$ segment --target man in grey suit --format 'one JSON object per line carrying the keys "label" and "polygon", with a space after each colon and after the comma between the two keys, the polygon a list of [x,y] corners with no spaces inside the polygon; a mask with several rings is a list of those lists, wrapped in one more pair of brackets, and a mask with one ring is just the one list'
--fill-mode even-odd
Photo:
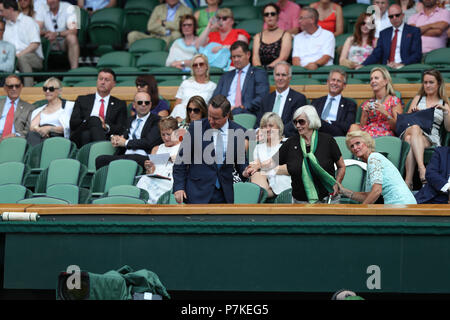
{"label": "man in grey suit", "polygon": [[20,99],[20,96],[23,85],[21,79],[15,75],[9,75],[5,80],[4,90],[7,94],[6,98],[0,100],[0,141],[7,138],[18,136],[24,137],[25,138],[29,130],[31,114],[35,107],[32,105]]}

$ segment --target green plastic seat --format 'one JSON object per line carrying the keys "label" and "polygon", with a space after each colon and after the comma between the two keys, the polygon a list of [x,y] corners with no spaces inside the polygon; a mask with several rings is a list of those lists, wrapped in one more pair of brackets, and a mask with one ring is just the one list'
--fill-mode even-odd
{"label": "green plastic seat", "polygon": [[258,19],[262,20],[260,8],[256,8],[252,5],[248,5],[242,4],[240,5],[232,8],[233,16],[236,24],[237,23],[238,23],[245,20],[252,19]]}
{"label": "green plastic seat", "polygon": [[135,179],[136,176],[141,174],[143,169],[135,161],[124,159],[111,161],[110,164],[99,169],[95,173],[92,180],[90,189],[93,197],[97,197],[101,196],[106,192],[108,192],[111,187],[119,185],[134,185]]}
{"label": "green plastic seat", "polygon": [[37,180],[35,187],[35,195],[43,194],[43,193],[47,192],[48,188],[53,185],[66,184],[80,186],[87,172],[87,168],[77,160],[73,159],[56,159],[51,162],[47,169],[43,170],[40,174]]}
{"label": "green plastic seat", "polygon": [[[63,78],[63,82],[67,85],[71,86],[77,83],[82,81],[91,80],[96,81],[98,72],[96,68],[94,67],[79,67],[79,68],[68,70]],[[83,76],[85,75],[77,76],[72,76],[73,73],[83,74],[84,73],[88,73],[93,74],[90,76]]]}
{"label": "green plastic seat", "polygon": [[235,28],[238,29],[243,29],[247,31],[252,37],[256,34],[262,31],[263,27],[263,20],[261,19],[248,19],[244,20],[239,22],[240,23],[235,24]]}
{"label": "green plastic seat", "polygon": [[73,87],[96,87],[97,83],[97,81],[96,79],[92,79],[92,80],[81,81],[73,84]]}
{"label": "green plastic seat", "polygon": [[170,80],[166,80],[159,82],[158,86],[159,85],[161,87],[166,87],[173,86],[177,87],[180,86],[183,80],[181,79],[168,79]]}
{"label": "green plastic seat", "polygon": [[174,193],[173,195],[172,190],[170,190],[161,195],[157,201],[157,204],[177,204],[176,199],[175,201]]}
{"label": "green plastic seat", "polygon": [[373,68],[378,67],[382,67],[386,69],[390,72],[392,71],[392,68],[389,67],[385,65],[377,64],[373,64],[375,65],[370,65],[364,66],[361,68],[357,70],[363,72],[361,73],[355,73],[353,74],[353,78],[361,79],[362,80],[368,83],[370,80],[370,72]]}
{"label": "green plastic seat", "polygon": [[290,84],[293,85],[320,85],[321,83],[318,79],[310,78],[306,78],[302,77],[298,78],[297,76],[293,76],[291,81]]}
{"label": "green plastic seat", "polygon": [[50,197],[45,196],[41,197],[37,197],[27,198],[17,201],[16,203],[21,204],[56,204],[65,205],[70,204],[68,201],[61,199]]}
{"label": "green plastic seat", "polygon": [[[346,188],[355,192],[360,192],[364,191],[365,187],[365,183],[366,171],[363,167],[357,164],[351,164],[347,162],[346,165],[346,170],[344,178],[342,181],[342,185]],[[355,201],[342,197],[339,203],[356,203]],[[353,162],[357,162],[354,159]]]}
{"label": "green plastic seat", "polygon": [[342,8],[345,25],[344,28],[345,32],[349,33],[353,33],[356,21],[360,15],[362,13],[367,11],[368,5],[366,4],[355,3],[351,4],[345,5]]}
{"label": "green plastic seat", "polygon": [[107,196],[109,197],[104,197],[92,200],[92,204],[147,204],[144,200],[137,198],[125,196]]}
{"label": "green plastic seat", "polygon": [[43,55],[43,71],[47,71],[48,69],[48,65],[49,57],[51,49],[49,40],[47,38],[43,37],[41,37],[41,43]]}
{"label": "green plastic seat", "polygon": [[424,58],[424,63],[430,65],[434,67],[449,67],[450,65],[450,47],[445,47],[447,48],[442,48],[433,50],[427,53]]}
{"label": "green plastic seat", "polygon": [[125,75],[123,74],[128,73],[139,72],[139,69],[135,67],[112,67],[113,70],[116,74],[118,84],[119,83],[121,83],[125,82],[130,83],[134,88],[135,84],[136,76],[134,75]]}
{"label": "green plastic seat", "polygon": [[132,54],[135,58],[136,59],[146,53],[151,52],[163,52],[167,51],[167,45],[165,41],[161,39],[157,38],[143,38],[145,39],[140,39],[136,41],[131,44],[128,51]]}
{"label": "green plastic seat", "polygon": [[18,137],[14,137],[5,139],[0,142],[0,163],[11,162],[24,162],[27,151],[29,146],[25,138]]}
{"label": "green plastic seat", "polygon": [[313,71],[310,71],[312,80],[313,79],[324,80],[326,81],[328,79],[330,70],[339,69],[346,71],[348,70],[348,68],[343,66],[330,65],[328,66],[323,66]]}
{"label": "green plastic seat", "polygon": [[248,182],[238,182],[233,184],[234,194],[234,204],[252,204],[263,203],[267,196],[267,191],[265,194],[265,190],[258,185],[254,183]]}
{"label": "green plastic seat", "polygon": [[84,204],[88,203],[89,195],[89,190],[70,184],[54,184],[56,185],[49,186],[45,195],[48,197],[50,197],[64,200],[71,204]]}
{"label": "green plastic seat", "polygon": [[147,31],[147,24],[150,17],[152,11],[156,4],[160,4],[156,1],[152,1],[148,0],[144,1],[140,0],[127,0],[124,7],[125,15],[125,26],[124,31],[127,33],[131,31],[138,31],[143,32]]}
{"label": "green plastic seat", "polygon": [[289,188],[283,191],[279,194],[277,196],[274,200],[274,203],[285,203],[292,204],[292,190],[293,189]]}
{"label": "green plastic seat", "polygon": [[178,80],[182,81],[183,80],[182,76],[184,73],[183,71],[174,67],[160,66],[158,67],[150,67],[148,71],[153,75],[158,83],[168,80]]}
{"label": "green plastic seat", "polygon": [[240,113],[242,114],[237,114],[233,116],[233,121],[240,125],[246,129],[253,129],[257,119],[255,115],[247,113]]}
{"label": "green plastic seat", "polygon": [[105,196],[125,196],[137,198],[143,200],[147,203],[149,198],[149,193],[145,190],[132,185],[118,185],[116,186],[111,187]]}
{"label": "green plastic seat", "polygon": [[90,41],[90,43],[100,46],[93,53],[100,56],[104,53],[113,51],[118,48],[122,48],[124,40],[123,24],[124,20],[124,12],[122,8],[113,7],[115,8],[105,8],[97,11],[92,14],[87,30]]}
{"label": "green plastic seat", "polygon": [[20,200],[27,198],[32,197],[32,192],[28,189],[22,185],[18,184],[6,184],[4,185],[0,185],[0,203],[4,204],[11,203],[15,203]]}
{"label": "green plastic seat", "polygon": [[139,70],[144,71],[148,71],[153,67],[164,67],[165,65],[166,59],[167,61],[168,52],[164,51],[155,51],[153,52],[149,52],[144,54],[138,58],[136,62],[136,66]]}
{"label": "green plastic seat", "polygon": [[342,155],[343,159],[353,159],[353,155],[349,149],[347,147],[345,140],[345,136],[336,136],[338,137],[334,137],[334,138],[338,145]]}
{"label": "green plastic seat", "polygon": [[383,136],[375,138],[375,150],[378,152],[383,152],[387,153],[387,157],[396,167],[403,176],[405,162],[408,152],[409,154],[410,147],[409,143],[406,142],[397,137],[391,136]]}
{"label": "green plastic seat", "polygon": [[80,15],[80,23],[78,31],[78,40],[80,47],[84,47],[88,41],[87,30],[89,23],[90,18],[88,13],[86,9],[81,8],[79,9]]}
{"label": "green plastic seat", "polygon": [[7,162],[0,164],[0,185],[9,184],[22,184],[26,178],[28,174],[29,169],[24,163],[20,162]]}
{"label": "green plastic seat", "polygon": [[235,10],[236,12],[238,8],[235,7],[248,6],[253,6],[254,1],[252,0],[227,0],[223,2],[222,7],[232,7],[233,15],[235,15]]}
{"label": "green plastic seat", "polygon": [[[421,81],[423,71],[434,68],[433,67],[433,66],[426,64],[417,63],[415,64],[406,65],[400,69],[394,74],[392,75],[394,76],[398,75],[399,77],[406,78],[409,80],[414,82]],[[410,71],[408,70],[414,70],[417,72],[407,72],[405,71]]]}
{"label": "green plastic seat", "polygon": [[97,69],[107,68],[126,67],[131,67],[133,64],[133,58],[132,54],[126,51],[117,51],[113,52],[107,53],[101,56],[97,64]]}
{"label": "green plastic seat", "polygon": [[45,170],[53,160],[60,159],[74,158],[77,151],[76,145],[68,139],[60,137],[47,138],[41,143],[31,148],[27,155],[25,163],[28,165],[31,171],[25,182],[25,187],[34,187],[37,179],[41,171]]}

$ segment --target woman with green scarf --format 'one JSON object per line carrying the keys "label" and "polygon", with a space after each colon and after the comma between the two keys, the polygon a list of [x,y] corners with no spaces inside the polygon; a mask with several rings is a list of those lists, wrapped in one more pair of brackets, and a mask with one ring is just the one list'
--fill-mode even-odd
{"label": "woman with green scarf", "polygon": [[[314,106],[306,105],[297,109],[293,116],[294,125],[298,131],[299,135],[294,135],[284,142],[277,153],[270,162],[261,164],[263,170],[271,169],[278,163],[277,174],[281,174],[286,171],[291,176],[291,180],[293,203],[327,203],[331,194],[331,203],[336,203],[339,201],[338,192],[338,183],[341,183],[345,174],[345,164],[338,145],[331,135],[323,133],[318,130],[321,126],[321,121]],[[261,168],[250,165],[248,169],[249,174],[261,170]],[[336,164],[337,170],[335,176],[335,166]]]}

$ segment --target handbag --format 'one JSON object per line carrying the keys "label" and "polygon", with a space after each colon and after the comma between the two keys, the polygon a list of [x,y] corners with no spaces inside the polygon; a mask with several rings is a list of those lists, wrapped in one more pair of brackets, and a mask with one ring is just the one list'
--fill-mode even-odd
{"label": "handbag", "polygon": [[434,112],[435,108],[426,108],[428,109],[417,111],[412,113],[408,113],[402,114],[397,115],[396,130],[397,136],[401,136],[402,133],[409,127],[413,125],[418,125],[425,133],[430,134],[434,120]]}

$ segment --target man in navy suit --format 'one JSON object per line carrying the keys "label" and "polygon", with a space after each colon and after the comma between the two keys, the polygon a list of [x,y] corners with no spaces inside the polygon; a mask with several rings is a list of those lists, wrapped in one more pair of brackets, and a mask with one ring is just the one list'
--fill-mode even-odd
{"label": "man in navy suit", "polygon": [[356,112],[356,103],[352,100],[343,97],[341,94],[345,88],[347,79],[347,73],[341,69],[337,68],[330,71],[327,81],[328,91],[328,95],[314,100],[312,104],[316,109],[318,114],[321,118],[322,125],[319,131],[327,133],[335,137],[338,136],[345,136],[350,126],[355,122]]}
{"label": "man in navy suit", "polygon": [[437,147],[434,152],[430,161],[426,168],[426,178],[427,182],[415,195],[418,204],[425,203],[434,203],[445,204],[450,203],[449,193],[450,185],[450,147],[445,146],[441,147]]}
{"label": "man in navy suit", "polygon": [[178,156],[173,168],[173,192],[177,203],[195,203],[234,203],[233,180],[233,173],[234,167],[240,175],[247,178],[246,167],[244,128],[230,120],[231,105],[224,95],[219,95],[212,98],[208,107],[208,118],[192,122],[188,131],[184,136]]}
{"label": "man in navy suit", "polygon": [[407,24],[403,22],[404,15],[400,6],[396,4],[394,4],[389,7],[388,14],[392,27],[387,28],[380,32],[380,36],[376,47],[372,53],[361,65],[368,65],[381,63],[397,69],[410,64],[421,62],[422,54],[421,32],[419,28]]}
{"label": "man in navy suit", "polygon": [[116,75],[112,69],[104,68],[98,73],[96,94],[91,94],[80,96],[76,99],[70,121],[71,140],[75,142],[78,148],[90,142],[109,140],[111,135],[122,134],[126,124],[127,115],[126,102],[109,95],[116,84]]}
{"label": "man in navy suit", "polygon": [[255,128],[259,127],[260,121],[263,116],[266,112],[276,112],[281,118],[284,125],[284,131],[283,133],[285,137],[289,137],[297,133],[297,130],[294,126],[292,121],[295,110],[300,107],[307,104],[305,96],[289,87],[292,76],[292,69],[289,63],[282,61],[277,63],[274,67],[273,73],[275,82],[276,89],[273,93],[269,93],[261,100],[261,105],[257,113],[257,120],[255,124]]}
{"label": "man in navy suit", "polygon": [[127,119],[127,129],[119,135],[112,135],[111,140],[112,146],[118,149],[114,155],[101,155],[96,158],[96,170],[107,165],[112,161],[122,159],[129,159],[135,161],[144,168],[144,164],[153,148],[163,143],[160,133],[159,126],[160,117],[150,112],[152,104],[150,95],[146,92],[138,92],[135,96],[133,106],[136,111],[136,115]]}
{"label": "man in navy suit", "polygon": [[269,85],[267,75],[265,70],[251,66],[250,61],[251,53],[247,43],[240,41],[235,41],[230,48],[231,58],[236,69],[223,74],[213,94],[215,96],[220,94],[226,96],[231,105],[232,114],[245,113],[254,113],[256,116],[257,107],[260,103],[262,98],[269,92]]}

